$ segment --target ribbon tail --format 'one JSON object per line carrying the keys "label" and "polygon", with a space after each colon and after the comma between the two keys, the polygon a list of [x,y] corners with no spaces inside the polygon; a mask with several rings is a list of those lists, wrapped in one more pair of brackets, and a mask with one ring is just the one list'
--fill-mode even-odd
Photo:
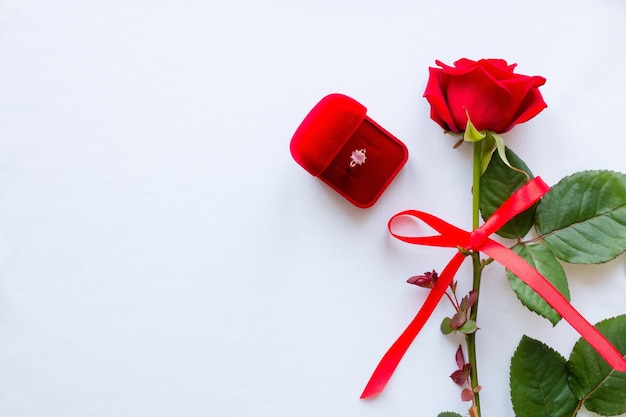
{"label": "ribbon tail", "polygon": [[465,257],[459,252],[452,259],[443,270],[434,286],[416,316],[405,330],[385,354],[374,371],[360,398],[363,399],[374,396],[382,392],[402,358],[415,338],[431,315],[448,288]]}
{"label": "ribbon tail", "polygon": [[512,272],[535,291],[563,317],[601,356],[611,367],[620,372],[626,372],[626,359],[593,325],[586,320],[554,286],[534,268],[518,255],[511,250],[490,239],[481,247],[481,251],[500,263]]}

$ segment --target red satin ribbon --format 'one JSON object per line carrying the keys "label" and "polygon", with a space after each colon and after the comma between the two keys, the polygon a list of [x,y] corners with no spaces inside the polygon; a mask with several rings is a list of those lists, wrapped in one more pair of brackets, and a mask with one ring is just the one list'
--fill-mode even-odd
{"label": "red satin ribbon", "polygon": [[[512,218],[537,202],[551,188],[538,176],[519,189],[480,227],[472,232],[460,229],[430,214],[414,210],[409,210],[398,213],[389,220],[388,227],[391,234],[398,239],[408,243],[431,246],[462,248],[469,251],[480,251],[502,264],[533,289],[550,305],[617,371],[626,372],[626,361],[620,352],[594,327],[585,319],[553,285],[535,269],[513,251],[488,237]],[[459,251],[454,256],[441,273],[417,315],[380,361],[363,392],[360,398],[366,398],[379,394],[384,388],[408,348],[428,319],[443,296],[463,261],[466,257]],[[440,234],[433,236],[415,237],[398,235],[392,231],[392,222],[400,216],[411,216],[423,221]]]}

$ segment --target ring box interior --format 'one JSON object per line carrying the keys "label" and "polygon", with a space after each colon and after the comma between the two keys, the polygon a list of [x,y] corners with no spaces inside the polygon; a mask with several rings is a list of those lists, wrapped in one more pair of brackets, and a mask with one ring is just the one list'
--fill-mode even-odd
{"label": "ring box interior", "polygon": [[[295,161],[312,175],[319,178],[357,207],[364,208],[372,206],[379,198],[408,159],[408,151],[405,144],[368,117],[364,106],[350,97],[340,94],[330,94],[322,99],[308,114],[297,129],[290,143],[290,151]],[[359,165],[350,162],[352,153],[363,149],[366,154],[365,162]]]}

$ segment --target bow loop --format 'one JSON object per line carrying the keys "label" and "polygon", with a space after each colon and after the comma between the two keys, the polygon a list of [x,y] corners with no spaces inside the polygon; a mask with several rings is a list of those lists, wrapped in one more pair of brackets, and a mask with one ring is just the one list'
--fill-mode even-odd
{"label": "bow loop", "polygon": [[[389,220],[388,227],[390,234],[397,239],[407,243],[429,246],[448,247],[460,247],[467,248],[469,242],[470,236],[468,232],[454,226],[431,214],[415,210],[406,210],[395,215]],[[395,233],[393,230],[394,223],[401,217],[411,217],[421,221],[429,226],[434,230],[440,233],[439,235],[427,236],[408,236]]]}

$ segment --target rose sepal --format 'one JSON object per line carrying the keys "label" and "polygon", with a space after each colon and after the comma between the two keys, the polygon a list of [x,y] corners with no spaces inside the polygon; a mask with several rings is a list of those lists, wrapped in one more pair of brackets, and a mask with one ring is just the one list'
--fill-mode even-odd
{"label": "rose sepal", "polygon": [[484,139],[487,133],[477,130],[474,125],[471,121],[468,111],[466,110],[467,117],[467,121],[466,128],[464,132],[464,141],[473,143],[478,142]]}
{"label": "rose sepal", "polygon": [[494,138],[495,142],[497,151],[502,160],[509,168],[513,170],[521,173],[525,175],[529,181],[530,177],[528,173],[520,169],[513,166],[508,160],[506,153],[506,149],[504,141],[500,135],[491,131],[487,133]]}

